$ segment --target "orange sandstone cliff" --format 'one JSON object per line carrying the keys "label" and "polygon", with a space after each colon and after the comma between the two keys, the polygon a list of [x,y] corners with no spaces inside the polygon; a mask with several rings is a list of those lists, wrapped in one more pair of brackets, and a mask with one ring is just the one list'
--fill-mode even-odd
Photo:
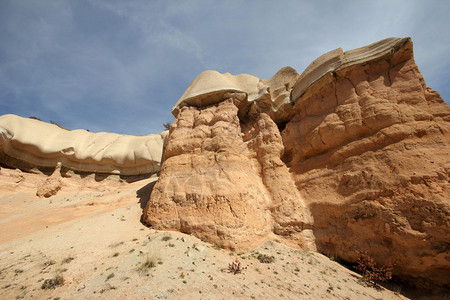
{"label": "orange sandstone cliff", "polygon": [[450,186],[449,182],[450,162],[450,109],[438,94],[427,87],[413,59],[412,43],[408,40],[388,57],[376,61],[343,68],[328,74],[309,88],[295,103],[293,116],[282,133],[285,150],[283,160],[289,168],[296,185],[314,218],[314,233],[318,251],[353,262],[357,259],[357,251],[367,251],[380,264],[394,263],[394,274],[410,280],[420,285],[426,285],[430,281],[449,285],[450,263],[449,243],[450,237]]}
{"label": "orange sandstone cliff", "polygon": [[156,228],[177,230],[195,235],[227,248],[247,250],[267,240],[280,241],[292,246],[315,250],[354,263],[360,251],[366,251],[380,264],[394,264],[394,274],[419,286],[448,285],[450,270],[449,240],[450,236],[450,142],[450,109],[437,92],[428,89],[413,59],[412,41],[408,38],[391,38],[348,52],[337,49],[318,58],[299,76],[291,67],[284,68],[268,81],[244,74],[235,76],[208,70],[195,79],[173,110],[176,120],[171,127],[160,175],[144,213],[143,221]]}

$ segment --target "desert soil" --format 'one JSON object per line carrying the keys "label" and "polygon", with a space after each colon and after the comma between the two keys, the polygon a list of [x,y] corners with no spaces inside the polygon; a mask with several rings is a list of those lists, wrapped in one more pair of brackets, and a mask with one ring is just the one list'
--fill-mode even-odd
{"label": "desert soil", "polygon": [[[400,288],[393,285],[394,291],[366,286],[361,280],[359,275],[327,257],[320,254],[291,248],[272,242],[266,242],[249,253],[234,253],[202,241],[193,236],[177,232],[159,231],[144,226],[140,221],[142,212],[157,178],[148,178],[128,183],[118,178],[101,179],[93,176],[62,178],[62,189],[55,196],[48,198],[36,197],[36,189],[46,179],[46,175],[25,173],[18,170],[2,168],[0,172],[0,299],[218,299],[409,299],[399,294]],[[240,262],[241,272],[237,274],[230,273],[228,267],[234,262]],[[266,255],[268,262],[260,262],[261,255]]]}

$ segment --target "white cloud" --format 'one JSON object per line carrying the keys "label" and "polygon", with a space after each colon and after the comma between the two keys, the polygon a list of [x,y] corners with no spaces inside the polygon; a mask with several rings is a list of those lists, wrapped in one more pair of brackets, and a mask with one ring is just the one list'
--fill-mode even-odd
{"label": "white cloud", "polygon": [[448,80],[450,37],[446,32],[450,29],[450,1],[438,1],[399,0],[391,1],[143,1],[82,0],[77,1],[4,1],[0,3],[0,113],[39,114],[45,119],[56,119],[69,127],[96,130],[141,134],[163,130],[162,123],[171,120],[170,109],[192,80],[204,69],[217,69],[222,72],[253,74],[268,79],[281,67],[289,65],[301,72],[311,62],[323,53],[339,47],[349,50],[392,36],[412,36],[415,47],[416,61],[429,86],[441,92],[444,99],[450,100],[450,91],[447,85]]}

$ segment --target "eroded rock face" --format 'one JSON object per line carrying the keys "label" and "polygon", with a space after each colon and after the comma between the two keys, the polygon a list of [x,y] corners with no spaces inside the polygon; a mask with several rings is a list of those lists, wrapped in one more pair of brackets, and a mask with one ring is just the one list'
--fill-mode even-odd
{"label": "eroded rock face", "polygon": [[295,115],[287,125],[282,135],[285,148],[284,160],[290,168],[298,189],[305,200],[314,218],[314,232],[318,251],[352,262],[357,260],[357,251],[365,250],[381,264],[394,263],[394,275],[410,279],[416,284],[424,286],[429,283],[449,284],[450,258],[448,243],[450,239],[450,142],[450,110],[438,94],[427,87],[412,57],[412,43],[407,42],[391,58],[375,62],[345,68],[324,77],[306,91],[297,101],[294,108]]}
{"label": "eroded rock face", "polygon": [[196,78],[193,81],[172,109],[172,114],[177,117],[181,108],[187,106],[200,108],[215,104],[229,98],[224,94],[232,93],[236,103],[239,108],[239,116],[241,119],[256,118],[259,114],[264,113],[268,114],[276,123],[288,121],[292,106],[290,96],[291,90],[299,78],[298,73],[290,67],[285,67],[280,70],[270,79],[264,80],[252,75],[246,74],[233,75],[229,73],[222,74],[216,71],[210,70],[204,71]]}
{"label": "eroded rock face", "polygon": [[165,152],[165,159],[159,180],[152,192],[151,198],[144,212],[144,222],[160,229],[172,229],[194,234],[226,248],[241,250],[248,250],[270,239],[293,241],[305,248],[313,247],[309,214],[306,211],[287,170],[280,158],[283,148],[277,126],[267,115],[263,114],[245,128],[240,127],[236,97],[228,93],[229,99],[207,108],[183,107],[173,125]]}
{"label": "eroded rock face", "polygon": [[344,69],[348,69],[354,66],[362,65],[382,61],[387,61],[391,59],[394,53],[398,53],[399,49],[408,44],[412,46],[410,38],[388,38],[366,46],[344,52],[341,47],[322,55],[311,63],[303,72],[295,84],[292,89],[292,99],[294,103],[309,89],[325,76],[338,72]]}
{"label": "eroded rock face", "polygon": [[[449,284],[450,262],[448,243],[450,239],[450,151],[449,138],[450,110],[439,95],[427,87],[413,59],[412,44],[409,38],[391,38],[351,51],[334,50],[315,61],[299,77],[287,68],[283,69],[268,82],[245,76],[243,82],[228,74],[220,77],[216,83],[208,81],[212,76],[201,76],[195,80],[174,108],[177,119],[171,129],[160,178],[144,213],[144,220],[155,227],[191,233],[228,248],[246,250],[268,239],[280,240],[289,245],[312,249],[315,245],[320,252],[340,258],[348,262],[355,262],[359,251],[366,251],[380,264],[394,263],[394,274],[421,287]],[[264,93],[259,93],[258,85],[267,87]]]}
{"label": "eroded rock face", "polygon": [[53,196],[57,194],[59,190],[61,190],[62,186],[61,177],[61,163],[59,163],[55,169],[52,175],[46,178],[38,187],[36,192],[36,196],[40,197],[44,197],[48,198]]}
{"label": "eroded rock face", "polygon": [[168,135],[167,131],[160,134],[152,134],[145,136],[122,135],[113,133],[92,133],[85,130],[66,130],[55,125],[32,119],[24,118],[14,115],[2,115],[0,119],[0,163],[13,168],[19,168],[23,170],[29,170],[35,168],[45,168],[54,169],[60,162],[64,168],[81,172],[127,175],[153,174],[159,171],[165,141]]}

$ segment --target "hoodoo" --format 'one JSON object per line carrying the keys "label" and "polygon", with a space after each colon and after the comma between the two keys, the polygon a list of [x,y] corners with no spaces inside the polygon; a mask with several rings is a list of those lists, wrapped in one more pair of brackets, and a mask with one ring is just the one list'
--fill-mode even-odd
{"label": "hoodoo", "polygon": [[171,127],[160,176],[144,212],[144,221],[156,228],[177,230],[195,235],[227,248],[247,250],[266,240],[274,240],[305,249],[313,249],[354,263],[360,252],[366,251],[380,264],[394,264],[394,274],[422,286],[430,284],[449,285],[450,259],[448,248],[450,216],[450,143],[450,109],[437,92],[427,87],[414,61],[411,38],[389,38],[361,48],[345,52],[336,49],[316,59],[300,76],[290,67],[283,68],[271,79],[263,80],[247,74],[235,75],[205,71],[194,80],[172,110],[176,120]]}

